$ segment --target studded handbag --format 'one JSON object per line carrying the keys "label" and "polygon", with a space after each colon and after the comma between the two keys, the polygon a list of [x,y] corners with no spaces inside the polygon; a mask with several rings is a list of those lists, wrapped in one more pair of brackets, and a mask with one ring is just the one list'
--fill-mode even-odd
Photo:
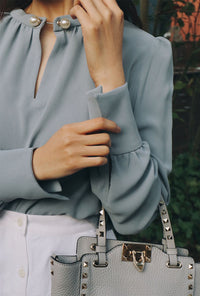
{"label": "studded handbag", "polygon": [[50,256],[51,276],[51,296],[156,296],[200,296],[200,263],[195,263],[192,257],[190,257],[187,249],[181,248],[176,248],[171,224],[166,205],[162,197],[159,208],[163,229],[163,235],[162,244],[144,243],[106,239],[106,226],[105,211],[103,208],[100,212],[99,223],[96,237],[80,237],[77,242],[77,256],[58,255],[54,254]]}

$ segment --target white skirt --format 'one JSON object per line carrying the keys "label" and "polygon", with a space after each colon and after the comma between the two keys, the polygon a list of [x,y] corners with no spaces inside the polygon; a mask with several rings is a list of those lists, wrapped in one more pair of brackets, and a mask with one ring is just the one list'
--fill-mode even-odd
{"label": "white skirt", "polygon": [[[51,296],[50,256],[54,253],[57,254],[76,255],[76,245],[77,239],[81,236],[96,236],[96,230],[94,225],[85,220],[78,220],[66,215],[32,215],[6,210],[0,211],[0,296]],[[107,232],[107,238],[111,238],[116,239],[113,230]]]}

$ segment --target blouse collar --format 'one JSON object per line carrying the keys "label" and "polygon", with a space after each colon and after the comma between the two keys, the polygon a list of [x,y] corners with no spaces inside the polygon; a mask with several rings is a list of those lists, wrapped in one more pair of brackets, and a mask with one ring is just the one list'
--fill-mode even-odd
{"label": "blouse collar", "polygon": [[[30,27],[37,28],[41,28],[43,25],[47,20],[47,18],[45,17],[39,17],[35,15],[30,13],[26,13],[23,9],[19,8],[15,9],[9,12],[10,15],[22,23]],[[68,14],[64,15],[62,15],[55,18],[52,23],[53,23],[53,30],[56,31],[64,30],[77,26],[81,26],[81,25],[78,19],[74,19]]]}

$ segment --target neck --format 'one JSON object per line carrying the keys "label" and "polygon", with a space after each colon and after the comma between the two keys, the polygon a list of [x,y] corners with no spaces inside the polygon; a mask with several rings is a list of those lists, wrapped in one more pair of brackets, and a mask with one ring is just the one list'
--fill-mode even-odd
{"label": "neck", "polygon": [[74,6],[74,0],[33,0],[30,5],[25,8],[24,11],[27,13],[29,13],[37,15],[38,17],[43,16],[41,17],[46,17],[48,22],[53,22],[54,18],[58,17],[57,16],[69,14],[70,9]]}

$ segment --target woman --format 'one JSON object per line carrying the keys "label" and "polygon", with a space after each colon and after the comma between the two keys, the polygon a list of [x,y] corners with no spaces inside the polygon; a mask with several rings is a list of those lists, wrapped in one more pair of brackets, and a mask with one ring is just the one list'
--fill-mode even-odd
{"label": "woman", "polygon": [[109,216],[108,237],[115,237],[112,228],[122,234],[135,234],[149,225],[156,215],[161,193],[168,204],[170,196],[168,176],[171,170],[171,148],[173,73],[172,51],[170,42],[162,37],[154,37],[135,25],[138,20],[134,17],[134,24],[128,21],[128,1],[123,1],[124,14],[115,0],[62,0],[58,1],[34,0],[28,2],[22,1],[16,5],[14,1],[11,11],[7,8],[0,23],[0,68],[2,72],[0,82],[1,91],[0,100],[0,198],[1,204],[0,227],[1,244],[0,261],[0,295],[50,295],[50,273],[49,258],[52,253],[76,255],[76,242],[78,237],[85,235],[94,236],[98,220],[98,215],[102,203]]}

